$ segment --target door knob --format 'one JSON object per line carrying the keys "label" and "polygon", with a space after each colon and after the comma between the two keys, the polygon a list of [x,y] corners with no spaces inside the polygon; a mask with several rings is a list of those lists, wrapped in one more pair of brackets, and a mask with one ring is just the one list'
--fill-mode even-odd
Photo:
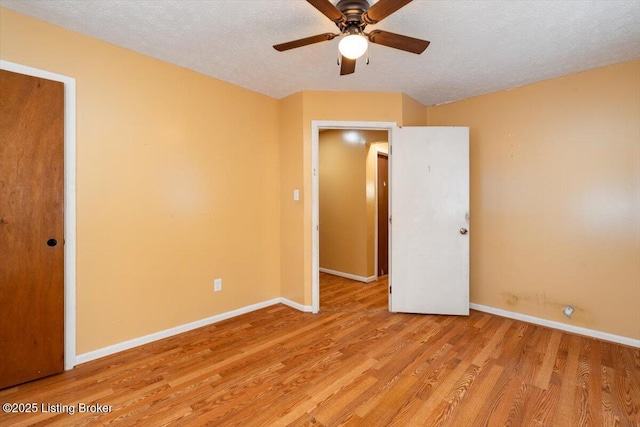
{"label": "door knob", "polygon": [[464,234],[463,235],[468,233],[468,230],[466,228],[462,228],[459,230],[460,234]]}
{"label": "door knob", "polygon": [[47,242],[47,244],[48,246],[53,247],[57,245],[57,240],[55,239],[49,239]]}

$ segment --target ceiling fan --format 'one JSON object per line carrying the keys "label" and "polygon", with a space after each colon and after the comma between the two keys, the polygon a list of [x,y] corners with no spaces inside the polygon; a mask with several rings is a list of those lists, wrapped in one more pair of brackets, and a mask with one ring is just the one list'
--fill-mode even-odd
{"label": "ceiling fan", "polygon": [[327,0],[306,0],[312,5],[336,24],[340,31],[338,34],[330,33],[325,33],[297,40],[275,45],[273,47],[280,52],[324,41],[331,40],[338,36],[344,36],[338,45],[341,56],[340,65],[340,76],[354,73],[357,59],[367,51],[369,42],[386,46],[413,53],[420,54],[429,46],[430,42],[415,38],[380,30],[374,30],[369,33],[364,32],[365,27],[370,24],[376,24],[413,0],[380,0],[372,6],[368,0],[339,0],[336,5]]}

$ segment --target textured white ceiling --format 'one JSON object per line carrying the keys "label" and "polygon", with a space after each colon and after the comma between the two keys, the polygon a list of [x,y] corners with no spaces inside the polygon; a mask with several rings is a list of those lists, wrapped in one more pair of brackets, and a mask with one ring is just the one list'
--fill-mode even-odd
{"label": "textured white ceiling", "polygon": [[280,53],[273,49],[272,45],[325,32],[335,32],[335,25],[304,0],[1,0],[0,6],[172,63],[278,98],[303,90],[341,90],[403,92],[428,105],[439,104],[640,57],[640,0],[499,1],[474,0],[439,1],[415,0],[377,25],[367,27],[367,31],[377,28],[432,41],[430,47],[420,56],[377,45],[370,46],[370,65],[365,65],[363,59],[358,60],[355,74],[341,77],[336,63],[338,39]]}

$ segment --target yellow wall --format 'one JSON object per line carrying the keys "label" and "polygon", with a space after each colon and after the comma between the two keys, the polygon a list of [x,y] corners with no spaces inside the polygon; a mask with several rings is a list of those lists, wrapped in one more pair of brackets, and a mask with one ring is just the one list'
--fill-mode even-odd
{"label": "yellow wall", "polygon": [[402,94],[402,107],[403,119],[401,125],[404,126],[427,126],[428,122],[428,108],[414,99],[405,94]]}
{"label": "yellow wall", "polygon": [[[287,146],[289,159],[281,159],[281,172],[287,175],[287,183],[301,189],[302,212],[282,206],[282,210],[290,221],[282,229],[281,236],[282,282],[283,296],[310,307],[312,300],[312,268],[311,213],[312,209],[311,194],[311,125],[314,120],[338,121],[394,122],[402,126],[407,119],[407,125],[426,124],[427,114],[425,107],[406,95],[397,93],[343,92],[320,91],[302,91],[302,102],[296,102],[296,112],[302,112],[302,135],[291,132],[282,138],[282,143]],[[285,123],[285,129],[297,129],[297,123]],[[285,99],[285,102],[292,102],[291,97],[301,96],[297,94]],[[300,165],[297,161],[302,161],[302,171],[299,170]],[[302,240],[302,248],[295,245]],[[302,263],[297,262],[302,254]],[[287,192],[289,188],[283,188],[283,192]],[[302,293],[303,299],[298,299]]]}
{"label": "yellow wall", "polygon": [[[470,126],[471,202],[471,300],[476,303],[637,339],[640,335],[640,96],[640,61],[633,61],[431,108],[428,112],[430,126]],[[560,311],[567,304],[573,304],[577,310],[570,321]]]}
{"label": "yellow wall", "polygon": [[[300,130],[297,123],[288,123],[284,125],[287,129],[302,131],[297,133],[293,131],[282,137],[282,142],[287,148],[289,157],[280,159],[281,172],[287,175],[287,183],[293,188],[301,188],[302,211],[290,209],[283,205],[282,210],[289,220],[281,231],[282,282],[283,296],[310,307],[312,302],[311,235],[311,125],[313,120],[395,122],[401,124],[403,119],[402,110],[402,95],[398,93],[336,92],[322,91],[305,91],[300,94],[285,98],[285,102],[294,103],[296,113],[302,112],[302,124]],[[302,96],[301,104],[295,102],[297,96]],[[283,188],[283,192],[287,192],[289,188]],[[297,262],[302,255],[302,263]],[[295,244],[302,241],[301,247]]]}
{"label": "yellow wall", "polygon": [[[302,150],[302,144],[303,122],[302,118],[303,108],[302,101],[303,95],[301,92],[283,99],[281,103],[280,130],[280,163],[281,167],[280,178],[281,202],[281,238],[280,242],[281,260],[281,288],[282,296],[291,300],[302,304],[305,300],[305,290],[302,286],[300,277],[304,265],[309,262],[305,259],[306,255],[303,250],[305,246],[305,239],[302,219],[305,214],[305,205],[310,202],[310,193],[304,191],[302,179],[304,160]],[[295,189],[299,189],[300,201],[293,201],[293,192]]]}
{"label": "yellow wall", "polygon": [[[0,52],[2,59],[76,78],[77,88],[77,350],[79,354],[280,296],[280,247],[279,104],[277,100],[38,21],[0,8]],[[223,278],[223,292],[213,294],[213,278]]]}
{"label": "yellow wall", "polygon": [[[375,190],[371,195],[368,186],[373,184],[373,177],[367,174],[367,160],[371,143],[387,139],[387,131],[360,131],[326,130],[320,132],[319,143],[319,218],[320,225],[319,238],[319,263],[320,267],[365,278],[375,276],[374,266],[373,235],[375,224],[375,212],[370,209],[369,202],[371,198],[375,203]],[[358,142],[345,140],[345,134],[357,131]]]}

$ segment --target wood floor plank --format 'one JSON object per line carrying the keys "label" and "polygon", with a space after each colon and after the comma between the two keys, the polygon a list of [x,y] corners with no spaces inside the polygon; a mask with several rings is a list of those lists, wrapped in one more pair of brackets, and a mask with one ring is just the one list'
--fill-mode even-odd
{"label": "wood floor plank", "polygon": [[601,369],[594,369],[591,367],[597,367],[601,366],[600,358],[601,354],[600,347],[600,342],[596,340],[590,340],[590,357],[588,361],[589,380],[586,386],[588,389],[587,394],[588,402],[593,418],[595,425],[602,424],[603,420],[602,388],[603,386],[602,373]]}
{"label": "wood floor plank", "polygon": [[580,342],[581,338],[576,336],[571,336],[569,340],[569,346],[566,364],[564,370],[557,417],[556,418],[560,425],[575,425],[574,420],[580,419],[580,412],[574,411],[574,405],[576,390],[576,383],[578,376],[578,371],[580,351]]}
{"label": "wood floor plank", "polygon": [[383,388],[376,393],[374,405],[368,405],[367,411],[359,410],[355,411],[363,425],[389,425],[396,417],[398,413],[402,411],[409,400],[405,397],[415,395],[418,385],[418,379],[413,376],[396,376],[393,380],[386,383]]}
{"label": "wood floor plank", "polygon": [[507,371],[503,368],[501,374],[497,379],[493,387],[485,394],[478,393],[478,397],[475,397],[476,392],[472,391],[474,398],[483,400],[483,404],[476,412],[474,425],[481,426],[491,426],[498,425],[506,420],[508,415],[507,408],[507,402],[510,397],[505,397],[510,385],[517,383],[509,371]]}
{"label": "wood floor plank", "polygon": [[354,382],[343,388],[340,393],[333,394],[323,402],[319,403],[318,408],[314,412],[316,419],[326,425],[334,425],[341,421],[354,412],[355,407],[370,394],[369,390],[379,382],[376,378],[369,376],[364,376],[360,381]]}
{"label": "wood floor plank", "polygon": [[546,389],[548,388],[556,361],[556,357],[562,335],[560,331],[552,331],[550,340],[544,352],[544,361],[535,378],[533,384],[542,389]]}
{"label": "wood floor plank", "polygon": [[[419,410],[425,400],[428,399],[435,386],[440,383],[441,379],[452,371],[461,361],[453,357],[457,354],[452,349],[451,345],[447,344],[437,351],[417,368],[401,374],[406,377],[411,372],[410,376],[415,378],[410,388],[403,390],[399,397],[404,396],[405,400],[402,405],[402,407],[398,407],[393,419],[389,420],[389,425],[400,426],[410,425],[410,421]],[[383,405],[389,406],[387,400],[387,396],[394,389],[387,387],[386,390],[381,390],[367,402],[356,409],[356,413],[363,419],[367,417],[373,418],[372,414],[378,412],[377,408]],[[414,398],[406,399],[407,396],[415,396]]]}
{"label": "wood floor plank", "polygon": [[514,394],[509,395],[514,397],[508,400],[511,402],[508,412],[508,416],[504,423],[504,427],[517,427],[525,424],[524,416],[525,414],[526,404],[531,394],[532,385],[521,381],[519,386]]}
{"label": "wood floor plank", "polygon": [[435,411],[446,397],[465,374],[471,365],[469,362],[461,362],[451,371],[446,373],[446,375],[442,380],[438,382],[437,386],[432,389],[427,398],[422,398],[423,404],[410,420],[410,424],[417,425],[423,425],[434,418]]}
{"label": "wood floor plank", "polygon": [[532,387],[530,396],[525,403],[525,410],[523,418],[527,425],[544,426],[555,426],[555,421],[556,409],[558,402],[557,398],[560,392],[560,388],[552,384],[545,388],[540,388],[534,385]]}
{"label": "wood floor plank", "polygon": [[452,419],[454,415],[462,410],[462,405],[461,403],[478,376],[481,368],[473,364],[471,364],[460,378],[455,384],[450,392],[440,404],[436,408],[434,412],[428,419],[429,424],[435,426],[456,425],[456,422]]}
{"label": "wood floor plank", "polygon": [[[77,366],[72,371],[0,391],[0,403],[60,404],[75,408],[74,414],[49,411],[34,413],[0,413],[0,426],[128,426],[132,425],[201,426],[365,426],[369,427],[441,425],[446,426],[640,426],[640,349],[613,344],[471,310],[469,317],[389,313],[387,306],[387,278],[367,284],[321,273],[321,313],[304,313],[283,305],[272,306]],[[111,412],[78,412],[79,403],[111,405]]]}
{"label": "wood floor plank", "polygon": [[475,358],[472,361],[473,364],[480,367],[483,366],[488,359],[491,354],[495,351],[497,345],[504,340],[504,335],[507,330],[511,326],[512,322],[510,319],[506,319],[500,326],[489,341],[484,347],[481,352],[477,354]]}
{"label": "wood floor plank", "polygon": [[487,396],[490,395],[491,391],[497,384],[505,368],[498,365],[492,364],[490,365],[485,365],[482,372],[478,375],[478,379],[472,385],[469,391],[469,397],[462,403],[460,408],[450,421],[450,425],[469,426],[474,424],[478,418],[478,414],[486,403]]}

